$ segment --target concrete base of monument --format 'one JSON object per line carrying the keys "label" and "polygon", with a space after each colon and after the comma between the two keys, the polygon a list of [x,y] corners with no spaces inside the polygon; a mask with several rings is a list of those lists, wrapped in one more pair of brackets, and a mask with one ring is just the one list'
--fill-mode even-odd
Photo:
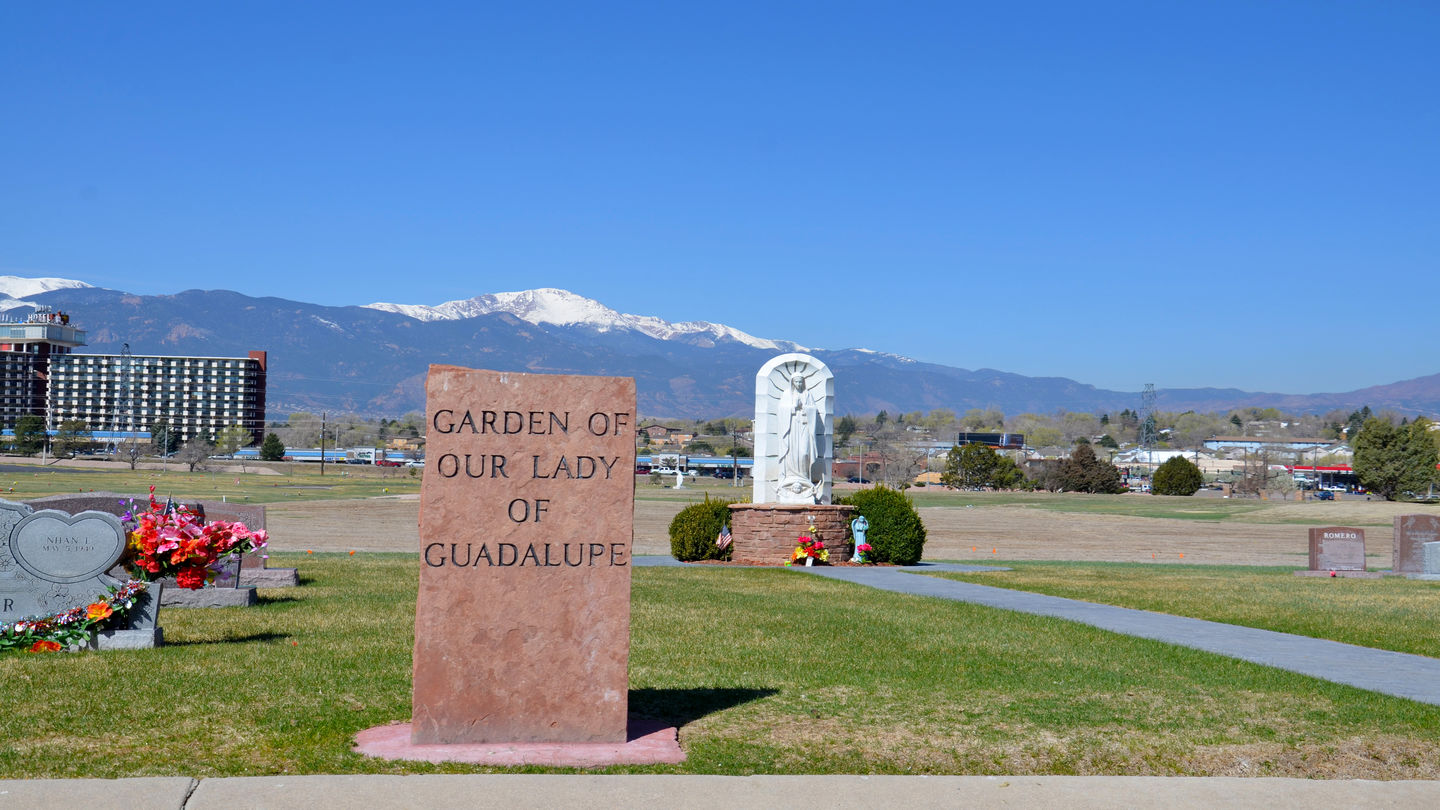
{"label": "concrete base of monument", "polygon": [[93,646],[95,650],[141,649],[147,649],[163,646],[163,628],[156,627],[141,629],[105,631],[97,634]]}
{"label": "concrete base of monument", "polygon": [[587,768],[615,765],[672,764],[684,762],[685,756],[678,743],[678,729],[656,721],[632,716],[629,721],[628,740],[622,743],[496,743],[416,744],[411,742],[411,723],[398,723],[371,728],[357,734],[354,749],[359,753],[384,759],[425,761],[434,763],[453,762],[498,766],[515,766],[530,765]]}
{"label": "concrete base of monument", "polygon": [[194,607],[198,608],[245,607],[257,604],[257,596],[253,587],[237,588],[223,588],[207,587],[193,590],[176,587],[172,581],[162,590],[161,607]]}
{"label": "concrete base of monument", "polygon": [[1342,570],[1298,570],[1294,571],[1294,575],[1305,577],[1366,578],[1372,579],[1385,577],[1386,573],[1378,571]]}
{"label": "concrete base of monument", "polygon": [[239,587],[244,588],[274,588],[295,587],[299,585],[298,569],[290,568],[273,569],[269,568],[241,568],[239,575]]}
{"label": "concrete base of monument", "polygon": [[853,553],[853,542],[848,524],[856,511],[854,506],[821,504],[808,505],[731,503],[732,560],[737,563],[760,564],[778,564],[789,560],[800,536],[814,533],[824,544],[832,561],[848,561]]}

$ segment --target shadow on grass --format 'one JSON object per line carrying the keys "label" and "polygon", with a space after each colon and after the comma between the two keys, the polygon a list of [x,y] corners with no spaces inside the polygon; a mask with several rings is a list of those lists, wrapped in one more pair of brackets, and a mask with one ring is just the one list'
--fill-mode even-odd
{"label": "shadow on grass", "polygon": [[257,593],[256,600],[256,605],[268,605],[273,604],[296,603],[302,601],[300,597],[287,595],[274,596],[266,595],[261,595]]}
{"label": "shadow on grass", "polygon": [[289,634],[281,633],[265,632],[242,635],[234,635],[218,638],[199,640],[173,640],[166,638],[164,642],[164,646],[184,647],[217,644],[227,644],[251,642],[267,642],[284,640],[290,638]]}
{"label": "shadow on grass", "polygon": [[772,689],[717,688],[675,689],[645,689],[629,690],[629,711],[633,715],[662,721],[666,724],[681,727],[710,714],[777,694],[779,690]]}

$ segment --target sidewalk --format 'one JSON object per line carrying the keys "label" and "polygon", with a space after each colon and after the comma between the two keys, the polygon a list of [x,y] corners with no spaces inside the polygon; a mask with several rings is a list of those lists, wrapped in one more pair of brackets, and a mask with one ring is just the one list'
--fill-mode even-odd
{"label": "sidewalk", "polygon": [[907,568],[868,568],[818,567],[801,570],[829,578],[901,593],[955,600],[1001,609],[1065,619],[1124,634],[1202,650],[1389,695],[1440,706],[1440,659],[1364,647],[1332,641],[1209,621],[918,575],[911,572],[987,570],[983,565],[923,564]]}
{"label": "sidewalk", "polygon": [[[1113,632],[1193,648],[1380,693],[1440,706],[1440,659],[1383,650],[1260,629],[925,576],[924,572],[971,572],[1001,570],[991,566],[950,563],[923,563],[908,567],[818,567],[793,569],[819,576],[894,592],[959,601],[995,608],[1074,621]],[[635,557],[637,566],[683,566],[669,557]]]}
{"label": "sidewalk", "polygon": [[558,808],[663,807],[669,810],[727,810],[754,807],[842,810],[854,808],[904,808],[1013,807],[1076,810],[1127,808],[1210,808],[1222,807],[1315,808],[1440,807],[1440,782],[1406,781],[1384,782],[1254,778],[894,776],[670,776],[500,775],[350,776],[306,776],[191,779],[169,778],[106,780],[0,781],[0,810],[68,810],[85,807],[123,807],[138,810],[314,810],[318,808]]}

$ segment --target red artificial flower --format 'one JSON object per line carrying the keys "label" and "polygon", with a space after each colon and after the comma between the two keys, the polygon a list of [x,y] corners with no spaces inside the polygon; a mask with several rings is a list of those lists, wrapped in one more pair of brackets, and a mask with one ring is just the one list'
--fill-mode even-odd
{"label": "red artificial flower", "polygon": [[54,652],[62,650],[62,645],[57,642],[49,640],[41,640],[36,642],[27,650],[32,653]]}
{"label": "red artificial flower", "polygon": [[176,583],[178,587],[188,589],[200,589],[205,585],[206,577],[206,569],[202,566],[191,566],[179,570],[176,574]]}
{"label": "red artificial flower", "polygon": [[113,613],[112,607],[106,603],[100,602],[89,605],[86,610],[87,618],[92,621],[102,620],[110,617]]}

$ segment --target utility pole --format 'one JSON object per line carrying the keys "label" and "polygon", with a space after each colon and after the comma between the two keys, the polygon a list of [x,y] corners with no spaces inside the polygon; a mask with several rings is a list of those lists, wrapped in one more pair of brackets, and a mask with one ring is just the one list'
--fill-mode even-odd
{"label": "utility pole", "polygon": [[322,412],[322,425],[320,433],[320,475],[323,476],[325,472],[325,439],[327,412]]}
{"label": "utility pole", "polygon": [[732,441],[732,487],[739,487],[738,466],[738,431],[731,429]]}

